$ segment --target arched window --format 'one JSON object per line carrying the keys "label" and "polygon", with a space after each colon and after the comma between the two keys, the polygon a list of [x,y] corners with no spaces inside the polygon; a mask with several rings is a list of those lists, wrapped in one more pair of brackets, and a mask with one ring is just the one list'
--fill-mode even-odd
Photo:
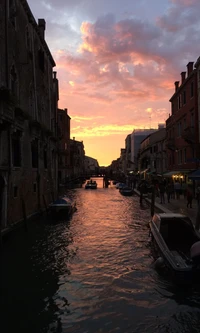
{"label": "arched window", "polygon": [[17,80],[17,76],[15,66],[13,65],[10,72],[10,87],[11,91],[14,95],[18,96],[18,91]]}
{"label": "arched window", "polygon": [[33,118],[34,119],[36,118],[35,111],[35,102],[34,93],[33,84],[31,83],[29,87],[29,113]]}
{"label": "arched window", "polygon": [[16,27],[16,1],[14,0],[9,0],[9,17],[10,21],[14,27],[15,29]]}
{"label": "arched window", "polygon": [[29,28],[30,27],[26,26],[25,34],[26,46],[28,51],[31,51],[31,41]]}

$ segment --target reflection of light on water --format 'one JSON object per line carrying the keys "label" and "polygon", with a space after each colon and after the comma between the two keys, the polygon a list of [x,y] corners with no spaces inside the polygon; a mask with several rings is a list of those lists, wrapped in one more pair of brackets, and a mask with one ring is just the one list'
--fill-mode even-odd
{"label": "reflection of light on water", "polygon": [[[97,190],[88,191],[83,188],[68,191],[69,196],[76,201],[77,211],[68,222],[62,221],[55,225],[38,222],[32,226],[25,238],[23,233],[21,241],[17,241],[17,246],[10,244],[3,263],[9,263],[3,283],[6,289],[5,299],[18,299],[18,308],[14,311],[5,304],[4,311],[13,318],[16,325],[21,312],[25,314],[23,318],[26,327],[30,327],[30,321],[34,322],[37,317],[37,331],[51,332],[74,332],[78,333],[117,332],[123,333],[142,332],[190,332],[192,327],[198,328],[199,322],[199,315],[200,293],[196,290],[181,293],[164,277],[159,275],[154,269],[152,263],[152,256],[147,225],[150,215],[149,210],[141,210],[138,197],[123,197],[114,186],[104,190],[102,179],[97,177],[98,186]],[[22,305],[31,303],[34,310],[30,312],[27,307]],[[19,271],[23,271],[18,280],[13,279]],[[27,328],[22,327],[21,333],[27,332]],[[29,294],[25,290],[33,290]],[[15,250],[11,251],[13,245]]]}

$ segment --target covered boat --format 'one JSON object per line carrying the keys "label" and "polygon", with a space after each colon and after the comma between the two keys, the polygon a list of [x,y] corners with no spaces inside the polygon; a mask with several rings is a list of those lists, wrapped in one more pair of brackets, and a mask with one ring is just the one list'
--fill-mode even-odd
{"label": "covered boat", "polygon": [[76,203],[72,201],[69,197],[65,196],[63,197],[58,199],[49,205],[49,210],[53,217],[59,217],[62,215],[63,218],[66,218],[70,216],[76,209]]}
{"label": "covered boat", "polygon": [[119,189],[120,194],[122,194],[124,196],[132,196],[134,193],[133,189],[132,189],[128,187],[124,187],[124,188]]}
{"label": "covered boat", "polygon": [[195,230],[192,222],[189,217],[181,214],[169,213],[160,213],[154,215],[150,222],[150,233],[153,241],[154,241],[159,252],[164,261],[165,265],[174,273],[176,278],[182,279],[186,281],[189,278],[194,277],[200,274],[200,237]]}
{"label": "covered boat", "polygon": [[97,189],[97,182],[94,180],[90,180],[86,182],[88,183],[85,184],[85,189]]}

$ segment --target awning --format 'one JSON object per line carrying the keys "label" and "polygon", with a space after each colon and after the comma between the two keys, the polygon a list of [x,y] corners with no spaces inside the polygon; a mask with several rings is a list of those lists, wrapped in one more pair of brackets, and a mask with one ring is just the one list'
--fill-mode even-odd
{"label": "awning", "polygon": [[194,180],[200,180],[200,169],[197,170],[193,172],[188,175],[188,178]]}
{"label": "awning", "polygon": [[167,172],[163,174],[164,178],[166,176],[170,176],[169,177],[173,175],[180,174],[180,171],[169,171],[171,172]]}
{"label": "awning", "polygon": [[168,177],[175,175],[182,174],[187,174],[191,172],[191,170],[181,169],[183,170],[176,170],[167,172],[163,174],[164,178],[165,176]]}

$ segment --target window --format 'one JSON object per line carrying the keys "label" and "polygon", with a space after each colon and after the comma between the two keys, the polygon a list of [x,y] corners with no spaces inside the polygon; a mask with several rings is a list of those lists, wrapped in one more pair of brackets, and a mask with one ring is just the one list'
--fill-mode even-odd
{"label": "window", "polygon": [[33,192],[36,193],[37,189],[37,184],[35,183],[33,183]]}
{"label": "window", "polygon": [[187,104],[186,103],[186,91],[184,91],[183,94],[183,105]]}
{"label": "window", "polygon": [[192,98],[194,95],[194,82],[191,82],[190,91],[190,97]]}
{"label": "window", "polygon": [[38,168],[38,140],[36,139],[31,142],[31,146],[32,162],[32,167],[34,168]]}
{"label": "window", "polygon": [[184,148],[183,153],[183,162],[186,163],[186,148]]}
{"label": "window", "polygon": [[179,95],[178,100],[178,109],[180,109],[182,105],[181,104],[181,95]]}
{"label": "window", "polygon": [[17,76],[15,68],[15,66],[13,65],[10,72],[10,88],[12,93],[17,96],[18,94],[17,80]]}
{"label": "window", "polygon": [[179,150],[178,153],[178,164],[182,164],[182,150]]}
{"label": "window", "polygon": [[38,64],[40,69],[44,72],[44,52],[40,49],[39,48],[38,55]]}
{"label": "window", "polygon": [[43,155],[44,163],[44,168],[47,169],[47,149],[48,148],[44,147]]}
{"label": "window", "polygon": [[21,167],[21,140],[19,132],[17,132],[12,135],[12,161],[13,167]]}
{"label": "window", "polygon": [[9,0],[9,17],[10,21],[14,28],[16,28],[16,5],[15,0]]}
{"label": "window", "polygon": [[194,127],[194,112],[191,112],[191,120],[190,118],[191,127]]}
{"label": "window", "polygon": [[30,34],[28,26],[26,28],[25,34],[26,46],[28,51],[31,51],[31,43]]}
{"label": "window", "polygon": [[14,185],[13,188],[13,194],[14,198],[17,198],[18,196],[18,187]]}

